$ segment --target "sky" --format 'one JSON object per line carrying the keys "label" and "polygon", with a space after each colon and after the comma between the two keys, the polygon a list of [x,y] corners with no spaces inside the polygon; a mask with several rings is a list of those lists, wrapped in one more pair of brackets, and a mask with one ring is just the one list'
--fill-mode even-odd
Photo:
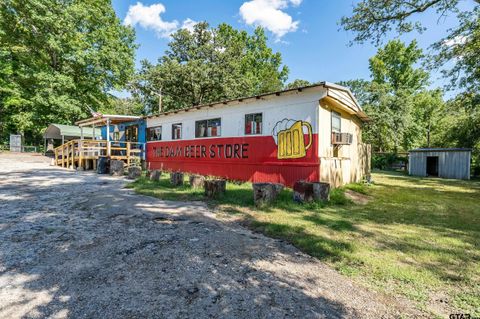
{"label": "sky", "polygon": [[[335,82],[352,79],[369,79],[368,59],[375,54],[377,48],[370,44],[348,46],[355,34],[341,30],[339,23],[341,17],[351,15],[353,7],[359,0],[193,0],[145,0],[141,1],[121,0],[112,0],[113,6],[118,16],[124,24],[133,27],[136,32],[136,41],[139,46],[136,55],[136,64],[139,68],[139,61],[146,59],[155,63],[168,47],[169,34],[182,27],[189,29],[198,21],[207,21],[212,27],[224,22],[251,33],[257,25],[263,26],[267,31],[270,46],[274,51],[282,54],[283,61],[290,69],[288,82],[298,79],[304,79],[311,82],[324,81]],[[427,51],[430,45],[446,35],[448,28],[454,27],[457,22],[453,15],[439,19],[436,14],[427,12],[418,17],[427,29],[423,34],[413,33],[400,38],[405,41],[417,40],[420,47]],[[438,74],[432,74],[432,87],[441,86],[446,83]],[[473,1],[463,0],[460,6],[467,7],[472,5]],[[396,37],[392,34],[387,39]],[[117,92],[120,96],[126,93]]]}

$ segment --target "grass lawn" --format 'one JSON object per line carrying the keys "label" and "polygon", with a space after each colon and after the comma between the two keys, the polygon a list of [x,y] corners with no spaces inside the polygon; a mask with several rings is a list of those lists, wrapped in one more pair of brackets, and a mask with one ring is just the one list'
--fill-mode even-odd
{"label": "grass lawn", "polygon": [[[226,214],[233,214],[244,219],[250,226],[270,236],[286,239],[305,252],[329,264],[340,272],[373,289],[409,299],[425,312],[445,316],[456,309],[480,317],[480,181],[460,181],[409,177],[395,173],[377,172],[373,174],[374,185],[354,184],[332,191],[330,203],[297,204],[293,202],[291,190],[284,190],[275,206],[259,209],[254,207],[251,187],[249,183],[238,185],[228,183],[226,196],[208,203]],[[201,190],[192,190],[187,186],[172,188],[165,174],[159,183],[141,179],[128,185],[139,193],[171,200],[205,200]],[[345,188],[368,195],[371,201],[363,205],[353,203],[344,196]]]}

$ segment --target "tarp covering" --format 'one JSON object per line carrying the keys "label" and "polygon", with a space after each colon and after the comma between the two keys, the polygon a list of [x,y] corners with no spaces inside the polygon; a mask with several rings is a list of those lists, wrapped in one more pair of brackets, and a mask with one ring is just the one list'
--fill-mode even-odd
{"label": "tarp covering", "polygon": [[[62,135],[63,136],[68,139],[71,138],[81,138],[81,132],[80,127],[76,126],[57,124],[50,124],[44,133],[43,137],[47,139],[62,139]],[[84,138],[92,139],[93,135],[93,127],[83,127],[83,134]],[[95,132],[96,137],[101,137],[101,130],[99,126]]]}

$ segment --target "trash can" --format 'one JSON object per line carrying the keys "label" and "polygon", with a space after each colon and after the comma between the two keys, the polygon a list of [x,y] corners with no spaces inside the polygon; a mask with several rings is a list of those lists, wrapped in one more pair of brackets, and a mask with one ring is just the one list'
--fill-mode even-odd
{"label": "trash can", "polygon": [[97,161],[97,173],[100,174],[108,174],[109,172],[109,159],[106,157],[99,157]]}

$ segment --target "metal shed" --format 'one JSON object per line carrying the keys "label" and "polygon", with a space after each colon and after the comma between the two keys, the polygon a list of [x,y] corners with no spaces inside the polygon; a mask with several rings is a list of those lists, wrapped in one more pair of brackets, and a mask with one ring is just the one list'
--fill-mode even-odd
{"label": "metal shed", "polygon": [[[101,134],[100,130],[96,131],[92,131],[92,128],[86,129],[83,133],[80,127],[76,126],[57,124],[50,124],[44,132],[43,139],[44,137],[44,147],[45,151],[53,151],[54,145],[53,140],[61,140],[61,144],[64,144],[66,141],[74,139],[79,138],[83,135],[86,138],[91,139],[97,138],[101,138]],[[48,142],[48,148],[47,145],[47,140]]]}
{"label": "metal shed", "polygon": [[408,166],[410,175],[419,176],[429,176],[445,178],[460,179],[470,179],[471,149],[459,148],[420,148],[409,151],[409,161]]}

